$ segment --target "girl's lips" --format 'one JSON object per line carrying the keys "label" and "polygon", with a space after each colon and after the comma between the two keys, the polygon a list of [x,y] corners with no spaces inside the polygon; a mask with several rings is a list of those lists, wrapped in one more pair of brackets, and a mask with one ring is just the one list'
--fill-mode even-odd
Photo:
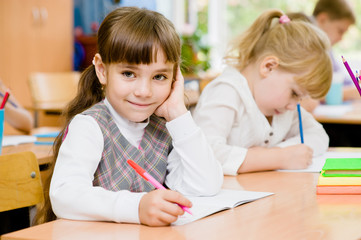
{"label": "girl's lips", "polygon": [[130,104],[142,107],[147,107],[151,105],[151,104],[142,103],[138,103],[130,101],[128,101]]}

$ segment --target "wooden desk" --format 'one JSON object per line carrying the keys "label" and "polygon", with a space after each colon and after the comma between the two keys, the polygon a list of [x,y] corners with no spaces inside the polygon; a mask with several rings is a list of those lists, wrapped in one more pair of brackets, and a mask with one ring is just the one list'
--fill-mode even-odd
{"label": "wooden desk", "polygon": [[49,165],[53,160],[53,153],[52,146],[50,145],[36,145],[33,143],[29,143],[25,144],[22,144],[14,146],[7,146],[2,148],[2,155],[22,152],[29,151],[33,152],[36,156],[39,164],[40,172],[43,185],[44,186],[46,180],[50,174],[50,170]]}
{"label": "wooden desk", "polygon": [[[53,155],[52,145],[37,145],[33,143],[27,143],[25,144],[21,144],[13,146],[6,146],[2,148],[2,154],[9,154],[22,152],[26,151],[30,151],[34,153],[38,159],[39,165],[42,165],[51,163]],[[39,128],[35,128],[32,130],[30,135],[39,134],[43,134],[55,132],[62,130],[58,127],[41,127]]]}
{"label": "wooden desk", "polygon": [[358,139],[361,134],[361,101],[356,101],[352,103],[347,103],[343,105],[337,106],[333,106],[321,105],[317,107],[313,113],[316,120],[321,123],[326,131],[330,138],[330,147],[361,147],[361,141]]}
{"label": "wooden desk", "polygon": [[51,162],[53,157],[52,152],[52,146],[50,145],[36,145],[33,143],[29,143],[25,144],[22,144],[14,146],[9,146],[3,147],[2,152],[3,156],[5,154],[9,154],[27,151],[29,151],[33,152],[36,156],[40,165],[47,164]]}
{"label": "wooden desk", "polygon": [[344,124],[356,124],[361,125],[361,101],[356,101],[352,103],[347,103],[343,105],[339,106],[333,106],[321,105],[316,108],[313,114],[316,120],[320,122],[321,123]]}
{"label": "wooden desk", "polygon": [[1,240],[30,239],[65,239],[69,240],[94,239],[183,239],[206,239],[210,240],[229,239],[354,239],[361,238],[361,195],[347,196],[326,195],[320,196],[316,194],[316,185],[319,173],[292,173],[271,171],[267,172],[243,174],[236,177],[225,177],[224,188],[274,192],[274,195],[243,205],[231,210],[224,211],[183,226],[161,227],[154,228],[135,224],[122,224],[102,222],[94,222],[63,220],[59,220],[4,235]]}

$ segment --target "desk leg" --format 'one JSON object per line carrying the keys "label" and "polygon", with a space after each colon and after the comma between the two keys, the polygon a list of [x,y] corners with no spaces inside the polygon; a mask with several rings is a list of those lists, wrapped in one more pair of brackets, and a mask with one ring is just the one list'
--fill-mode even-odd
{"label": "desk leg", "polygon": [[39,114],[37,110],[35,110],[34,113],[34,127],[37,128],[38,127],[38,123],[39,119],[37,118],[39,118]]}

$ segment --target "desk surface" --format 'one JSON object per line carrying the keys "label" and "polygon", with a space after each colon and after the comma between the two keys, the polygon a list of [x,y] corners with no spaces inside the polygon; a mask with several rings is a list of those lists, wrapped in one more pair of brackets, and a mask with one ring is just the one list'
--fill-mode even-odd
{"label": "desk surface", "polygon": [[270,172],[253,173],[243,174],[236,177],[225,177],[224,188],[274,192],[274,195],[249,203],[240,206],[231,210],[224,211],[183,226],[161,227],[153,228],[135,224],[122,224],[102,222],[94,222],[59,220],[4,235],[1,240],[30,239],[65,239],[69,240],[74,239],[78,240],[85,239],[174,239],[261,239],[360,239],[361,235],[360,225],[361,221],[361,195],[316,195],[316,185],[319,173],[294,173],[270,171]]}
{"label": "desk surface", "polygon": [[320,105],[314,110],[313,114],[316,120],[322,123],[348,124],[361,124],[361,101],[355,101],[351,103],[346,103],[342,105]]}
{"label": "desk surface", "polygon": [[14,146],[9,146],[3,147],[2,152],[3,155],[8,154],[30,151],[34,153],[38,159],[39,165],[46,164],[52,162],[52,156],[53,158],[52,150],[52,146],[50,145],[36,145],[33,143],[28,143],[26,144],[22,144]]}
{"label": "desk surface", "polygon": [[[21,144],[13,146],[7,146],[2,148],[2,154],[9,154],[22,152],[26,151],[30,151],[34,153],[38,159],[39,165],[50,163],[52,160],[53,154],[52,145],[37,145],[33,143],[27,143],[25,144]],[[57,131],[61,131],[59,127],[40,127],[42,128],[37,128],[32,130],[31,135],[35,134],[50,133]]]}

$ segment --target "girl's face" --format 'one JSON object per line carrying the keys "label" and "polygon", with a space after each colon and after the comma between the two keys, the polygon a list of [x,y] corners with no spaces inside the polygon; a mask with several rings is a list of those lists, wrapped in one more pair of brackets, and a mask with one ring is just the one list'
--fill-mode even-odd
{"label": "girl's face", "polygon": [[162,51],[158,51],[157,57],[157,61],[149,64],[140,64],[118,63],[108,65],[104,68],[105,70],[104,78],[98,76],[101,83],[106,86],[106,97],[118,114],[127,119],[134,122],[142,122],[152,115],[159,106],[166,100],[170,93],[172,84],[174,63],[165,62],[165,57]]}
{"label": "girl's face", "polygon": [[280,68],[274,68],[268,75],[261,80],[255,83],[253,87],[253,95],[256,103],[261,112],[267,117],[283,113],[288,110],[294,110],[302,97],[306,96],[306,91],[298,86],[294,80],[297,74],[288,73],[279,69]]}
{"label": "girl's face", "polygon": [[343,35],[345,34],[349,27],[352,23],[349,19],[336,19],[332,20],[326,13],[322,14],[319,14],[322,16],[317,17],[317,22],[319,27],[326,33],[330,40],[331,44],[331,45],[335,45],[337,43],[342,40]]}

